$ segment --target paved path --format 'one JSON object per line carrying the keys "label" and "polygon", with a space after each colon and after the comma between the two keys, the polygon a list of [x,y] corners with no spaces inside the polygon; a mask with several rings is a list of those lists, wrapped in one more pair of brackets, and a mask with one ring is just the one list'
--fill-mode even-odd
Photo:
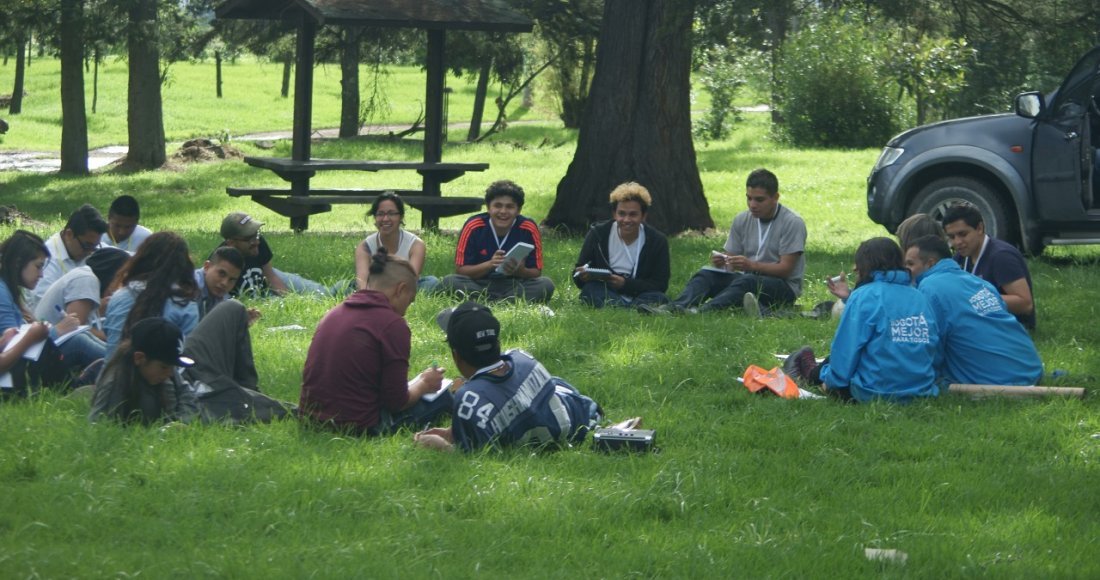
{"label": "paved path", "polygon": [[[28,152],[22,151],[6,152],[0,151],[0,171],[53,172],[60,170],[59,152]],[[112,145],[89,151],[88,166],[93,171],[116,161],[126,155],[128,148],[124,145]],[[293,133],[289,130],[257,133],[239,136],[232,136],[232,140],[243,141],[257,141],[290,139]],[[383,135],[400,132],[408,129],[410,125],[371,125],[361,128],[360,135]],[[338,137],[339,128],[323,128],[312,131],[315,138],[333,139]],[[454,123],[447,126],[450,134],[465,135],[470,123]],[[767,105],[740,108],[745,112],[766,112],[770,110]],[[510,121],[511,125],[543,123],[545,121]],[[486,128],[492,124],[485,124]]]}

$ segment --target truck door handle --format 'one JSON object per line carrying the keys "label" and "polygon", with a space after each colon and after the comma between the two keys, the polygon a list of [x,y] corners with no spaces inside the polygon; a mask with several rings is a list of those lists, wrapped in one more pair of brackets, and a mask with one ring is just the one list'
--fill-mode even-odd
{"label": "truck door handle", "polygon": [[1075,131],[1071,131],[1067,133],[1066,133],[1064,137],[1065,140],[1068,141],[1074,140],[1078,138],[1079,136],[1077,132]]}

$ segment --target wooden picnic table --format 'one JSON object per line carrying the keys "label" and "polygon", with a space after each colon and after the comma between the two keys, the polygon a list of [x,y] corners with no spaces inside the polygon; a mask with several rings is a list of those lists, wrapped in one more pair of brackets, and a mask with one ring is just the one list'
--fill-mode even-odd
{"label": "wooden picnic table", "polygon": [[[308,228],[308,216],[332,210],[332,204],[350,203],[371,204],[377,196],[386,191],[398,193],[406,203],[422,212],[422,228],[437,229],[439,218],[475,212],[483,206],[483,199],[479,197],[443,197],[439,186],[472,171],[480,172],[488,169],[489,163],[470,163],[325,159],[298,160],[287,158],[263,157],[245,157],[244,161],[254,167],[270,170],[290,184],[290,188],[249,188],[227,187],[227,194],[236,197],[250,196],[253,201],[289,218],[293,230],[302,231]],[[423,186],[421,190],[396,189],[312,189],[309,181],[318,171],[371,171],[372,172],[394,170],[416,171],[423,177]]]}

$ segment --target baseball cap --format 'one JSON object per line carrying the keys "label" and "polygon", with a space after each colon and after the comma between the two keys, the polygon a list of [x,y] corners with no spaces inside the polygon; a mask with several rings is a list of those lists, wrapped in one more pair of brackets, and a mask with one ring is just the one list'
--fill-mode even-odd
{"label": "baseball cap", "polygon": [[225,239],[237,239],[250,238],[256,235],[263,223],[242,212],[232,212],[223,219],[220,230],[221,236]]}
{"label": "baseball cap", "polygon": [[466,302],[458,306],[442,310],[436,317],[437,324],[446,333],[448,344],[467,362],[477,365],[486,365],[500,358],[499,334],[501,326],[488,307],[474,302]]}
{"label": "baseball cap", "polygon": [[173,323],[160,317],[142,319],[131,328],[131,342],[133,350],[143,352],[147,358],[155,360],[171,365],[185,367],[191,367],[196,363],[193,359],[183,356],[184,341],[181,330]]}

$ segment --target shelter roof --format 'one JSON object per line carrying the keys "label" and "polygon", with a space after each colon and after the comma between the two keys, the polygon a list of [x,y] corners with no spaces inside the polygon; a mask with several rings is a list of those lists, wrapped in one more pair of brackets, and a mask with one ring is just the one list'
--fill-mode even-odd
{"label": "shelter roof", "polygon": [[234,19],[266,19],[277,20],[292,19],[303,13],[320,24],[328,24],[429,29],[491,31],[510,32],[530,32],[533,22],[501,0],[229,0],[215,10],[217,18]]}

